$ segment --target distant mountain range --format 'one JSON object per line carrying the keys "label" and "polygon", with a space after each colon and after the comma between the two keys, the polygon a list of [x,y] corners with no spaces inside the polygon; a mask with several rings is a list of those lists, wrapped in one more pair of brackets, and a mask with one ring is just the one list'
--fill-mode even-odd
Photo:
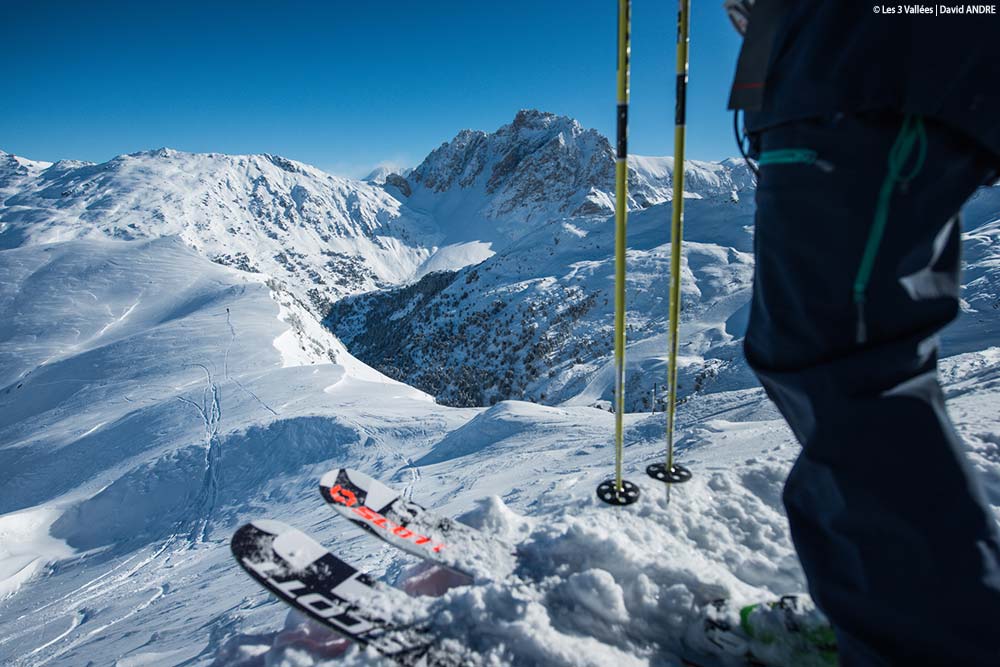
{"label": "distant mountain range", "polygon": [[[264,277],[272,287],[324,321],[361,360],[452,405],[484,405],[510,397],[549,403],[594,404],[611,400],[610,360],[614,154],[608,139],[569,118],[527,109],[495,132],[464,130],[432,152],[413,170],[377,170],[364,180],[333,177],[307,165],[271,155],[190,154],[164,149],[122,156],[100,165],[76,162],[40,163],[0,152],[0,248],[84,238],[136,239],[175,236],[207,259]],[[741,160],[688,163],[685,183],[688,202],[683,315],[686,324],[681,373],[684,392],[752,386],[739,352],[752,274],[753,175]],[[629,407],[655,407],[657,387],[665,377],[666,278],[674,159],[632,155],[629,176],[630,233],[629,358],[633,368]],[[985,189],[969,208],[968,249],[967,333],[955,334],[956,349],[968,350],[990,339],[997,291],[996,229],[990,224],[999,212],[997,189]]]}
{"label": "distant mountain range", "polygon": [[[609,213],[613,195],[611,147],[605,138],[569,119],[535,111],[522,111],[512,123],[491,134],[466,130],[430,154],[410,175],[377,170],[364,181],[335,177],[298,162],[272,155],[192,154],[162,149],[120,156],[100,165],[75,161],[39,162],[0,152],[0,248],[75,238],[151,238],[176,235],[205,257],[249,271],[262,273],[283,283],[318,314],[341,296],[406,283],[430,269],[456,269],[481,259],[539,224],[564,215]],[[633,206],[644,207],[670,198],[670,159],[639,159],[633,175]],[[746,172],[728,166],[698,163],[690,186],[697,196],[728,196],[733,187],[748,183]]]}

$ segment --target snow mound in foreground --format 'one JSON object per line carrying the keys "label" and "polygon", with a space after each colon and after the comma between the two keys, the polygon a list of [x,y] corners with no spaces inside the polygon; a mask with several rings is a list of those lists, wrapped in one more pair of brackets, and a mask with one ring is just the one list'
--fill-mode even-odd
{"label": "snow mound in foreground", "polygon": [[[518,545],[519,567],[509,581],[453,588],[435,602],[433,621],[445,637],[454,637],[480,654],[484,665],[540,665],[574,667],[673,664],[686,632],[699,617],[702,606],[723,596],[743,604],[774,598],[777,593],[803,590],[803,579],[789,540],[779,496],[792,448],[779,447],[780,453],[764,454],[736,465],[701,467],[692,482],[674,489],[668,505],[665,488],[635,472],[629,477],[643,488],[639,503],[627,508],[612,508],[601,503],[593,492],[601,475],[597,469],[575,477],[569,490],[550,488],[527,517],[511,509],[498,497],[487,498],[461,519]],[[221,652],[215,665],[363,665],[384,663],[376,656],[351,648],[343,658],[332,659],[329,644],[317,644],[323,632],[292,615],[290,625],[280,634],[259,637],[257,644],[238,637],[242,658],[232,649]],[[514,432],[532,450],[558,430],[555,422],[580,420],[580,414],[521,403],[505,403],[483,413],[444,439],[472,441],[470,431],[481,425],[480,446],[491,440],[506,441]],[[736,461],[744,457],[754,440],[775,429],[773,422],[760,422],[756,428],[734,428],[713,454],[718,464],[720,448]],[[596,410],[578,409],[576,413],[592,412],[603,421],[608,417]],[[660,421],[658,417],[640,420],[637,426]],[[487,447],[490,458],[498,453]]]}

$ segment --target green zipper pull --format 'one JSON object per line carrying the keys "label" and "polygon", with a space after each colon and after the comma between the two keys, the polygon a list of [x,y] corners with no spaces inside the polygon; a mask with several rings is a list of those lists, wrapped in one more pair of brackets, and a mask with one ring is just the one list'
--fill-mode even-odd
{"label": "green zipper pull", "polygon": [[827,161],[819,158],[817,152],[811,149],[795,148],[790,148],[786,149],[778,149],[766,151],[762,153],[758,163],[761,166],[785,164],[803,164],[816,166],[823,171],[829,173],[834,170],[834,165]]}

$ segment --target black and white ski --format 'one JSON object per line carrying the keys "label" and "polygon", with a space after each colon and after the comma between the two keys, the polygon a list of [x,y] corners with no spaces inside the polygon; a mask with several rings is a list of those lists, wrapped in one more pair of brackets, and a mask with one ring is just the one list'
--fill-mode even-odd
{"label": "black and white ski", "polygon": [[458,667],[467,663],[460,650],[445,650],[430,629],[427,605],[401,591],[380,583],[341,560],[303,532],[277,521],[259,520],[243,526],[234,535],[231,541],[232,552],[237,561],[250,576],[284,602],[349,639],[373,649],[404,667]]}
{"label": "black and white ski", "polygon": [[502,540],[405,499],[400,492],[359,471],[348,469],[336,469],[325,474],[320,483],[320,491],[326,501],[336,512],[382,540],[407,552],[478,580],[503,580],[515,569],[516,561],[513,547]]}

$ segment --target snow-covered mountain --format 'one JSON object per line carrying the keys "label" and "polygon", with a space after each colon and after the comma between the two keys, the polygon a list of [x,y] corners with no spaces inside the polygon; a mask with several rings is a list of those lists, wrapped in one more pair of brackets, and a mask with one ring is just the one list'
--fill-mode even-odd
{"label": "snow-covered mountain", "polygon": [[[596,405],[611,402],[614,382],[611,346],[613,323],[613,220],[607,216],[583,216],[542,222],[480,265],[434,275],[407,286],[347,298],[335,304],[327,318],[328,325],[360,359],[391,376],[427,391],[449,405],[487,405],[503,399],[529,400],[551,405]],[[722,195],[732,182],[713,178],[726,173],[717,165],[700,173],[703,196],[687,199],[682,294],[682,328],[679,379],[681,395],[754,387],[757,383],[742,359],[741,340],[747,321],[753,269],[752,258],[753,203],[748,195],[733,200]],[[632,213],[629,223],[627,363],[629,367],[627,401],[630,410],[649,410],[659,405],[666,376],[670,201]],[[1000,187],[978,191],[965,210],[963,314],[942,336],[946,355],[1000,345]],[[667,161],[639,160],[644,170]]]}
{"label": "snow-covered mountain", "polygon": [[[452,252],[460,248],[470,254],[454,264],[470,264],[453,280],[428,274],[448,267],[430,260],[417,275],[424,281],[335,303],[326,322],[366,362],[456,405],[484,405],[511,397],[549,403],[589,404],[610,399],[611,266],[614,156],[609,140],[573,120],[537,111],[520,111],[513,122],[492,133],[466,130],[431,153],[408,177],[385,185],[408,206],[434,218]],[[753,175],[742,161],[728,160],[719,163],[689,162],[685,197],[691,200],[687,235],[699,257],[691,268],[685,315],[699,332],[686,356],[686,386],[695,389],[732,367],[738,387],[754,383],[735,359],[750,275]],[[630,163],[630,206],[635,212],[630,233],[633,318],[631,338],[644,341],[632,360],[645,372],[637,375],[634,407],[652,407],[654,386],[664,378],[663,359],[666,303],[667,240],[674,167],[672,158],[634,156]]]}
{"label": "snow-covered mountain", "polygon": [[[755,188],[755,177],[741,158],[729,158],[719,162],[687,160],[685,164],[685,197],[726,201],[735,201]],[[629,193],[636,206],[643,208],[672,200],[674,158],[631,155],[628,162],[630,174]]]}
{"label": "snow-covered mountain", "polygon": [[425,219],[402,210],[401,204],[379,187],[362,181],[333,177],[307,165],[271,155],[233,156],[217,154],[194,154],[163,149],[118,157],[104,164],[59,163],[32,163],[0,153],[0,187],[8,193],[0,207],[0,248],[86,238],[134,239],[176,236],[207,258],[279,281],[318,312],[340,296],[403,282],[431,255],[425,238],[433,240],[434,230]]}
{"label": "snow-covered mountain", "polygon": [[[514,398],[549,404],[592,405],[611,400],[614,263],[614,224],[609,218],[593,216],[554,221],[540,226],[483,263],[456,273],[438,273],[405,287],[348,298],[335,304],[326,321],[335,333],[364,362],[431,393],[447,404],[473,406]],[[744,367],[739,343],[745,326],[752,274],[752,204],[706,199],[688,201],[682,311],[685,319],[680,383],[684,393],[751,387],[757,383]],[[666,373],[670,207],[665,203],[634,214],[630,220],[628,350],[629,377],[628,406],[635,410],[653,409],[655,384],[665,383]]]}
{"label": "snow-covered mountain", "polygon": [[[164,149],[120,156],[100,165],[75,161],[39,162],[0,152],[0,248],[81,238],[155,238],[175,235],[210,260],[269,276],[319,314],[340,297],[409,282],[435,270],[455,270],[481,261],[537,226],[566,215],[609,212],[613,199],[613,158],[608,140],[572,120],[536,111],[521,111],[513,122],[492,133],[465,131],[432,153],[415,170],[376,170],[365,181],[335,177],[307,165],[274,155],[193,154]],[[745,167],[731,161],[720,163],[691,163],[691,197],[729,198],[753,184]],[[638,158],[632,176],[632,206],[643,207],[670,199],[672,163],[668,158]]]}
{"label": "snow-covered mountain", "polygon": [[[512,123],[490,133],[466,129],[431,153],[407,178],[413,189],[407,205],[433,215],[452,240],[496,242],[520,238],[543,223],[562,218],[608,214],[614,210],[614,152],[608,139],[593,129],[585,129],[573,119],[533,110],[521,110]],[[721,163],[692,162],[688,190],[693,197],[729,199],[753,185],[753,178],[745,164],[729,159]],[[672,158],[635,158],[629,177],[629,206],[636,209],[667,201],[672,197]]]}
{"label": "snow-covered mountain", "polygon": [[389,166],[381,165],[374,168],[363,180],[376,185],[384,185],[389,177],[395,174],[400,177],[404,178],[414,171],[412,167],[404,167],[400,168]]}
{"label": "snow-covered mountain", "polygon": [[31,181],[40,173],[53,165],[47,162],[35,161],[0,151],[0,203],[8,197],[25,189]]}

